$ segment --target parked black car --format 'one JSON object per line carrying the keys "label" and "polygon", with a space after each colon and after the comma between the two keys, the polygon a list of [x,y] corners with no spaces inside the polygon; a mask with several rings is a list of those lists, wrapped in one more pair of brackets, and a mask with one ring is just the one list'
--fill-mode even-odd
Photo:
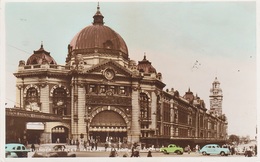
{"label": "parked black car", "polygon": [[76,154],[71,152],[66,148],[65,144],[43,144],[41,145],[40,145],[39,149],[36,151],[35,152],[32,157],[34,158],[38,157],[42,158],[43,157],[76,157]]}

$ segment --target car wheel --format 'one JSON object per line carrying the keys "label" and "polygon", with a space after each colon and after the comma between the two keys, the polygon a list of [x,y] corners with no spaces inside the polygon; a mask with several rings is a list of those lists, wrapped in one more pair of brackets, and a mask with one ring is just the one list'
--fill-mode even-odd
{"label": "car wheel", "polygon": [[168,154],[166,150],[163,150],[164,155],[165,154]]}
{"label": "car wheel", "polygon": [[76,154],[71,154],[69,155],[67,156],[69,157],[76,157]]}
{"label": "car wheel", "polygon": [[207,154],[204,150],[202,153],[204,156],[207,155]]}
{"label": "car wheel", "polygon": [[222,151],[221,153],[220,151],[220,155],[223,156],[225,155],[225,152]]}
{"label": "car wheel", "polygon": [[178,150],[177,149],[176,154],[180,155],[181,153],[182,152]]}

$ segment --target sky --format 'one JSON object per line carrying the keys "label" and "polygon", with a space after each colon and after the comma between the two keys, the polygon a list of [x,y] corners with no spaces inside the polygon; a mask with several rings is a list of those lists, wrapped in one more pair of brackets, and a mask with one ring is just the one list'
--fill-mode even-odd
{"label": "sky", "polygon": [[[257,65],[256,36],[256,2],[250,1],[213,2],[209,1],[199,2],[175,2],[171,1],[161,2],[108,2],[100,1],[100,10],[104,17],[105,24],[117,32],[124,40],[128,47],[130,60],[141,61],[145,53],[147,58],[158,71],[162,73],[163,81],[166,85],[164,90],[174,88],[183,96],[189,89],[205,101],[207,107],[209,110],[209,96],[213,81],[217,77],[223,92],[223,113],[228,117],[228,133],[254,138],[256,134],[257,112],[257,80],[256,69]],[[58,64],[64,65],[67,54],[67,47],[71,40],[79,31],[93,22],[93,16],[97,9],[97,2],[48,2],[42,3],[20,2],[11,2],[5,3],[5,85],[5,99],[6,107],[13,107],[15,103],[15,78],[13,73],[17,71],[20,60],[26,60],[32,55],[34,50],[39,50],[42,41],[45,50],[49,52]],[[196,64],[196,68],[192,67]]]}

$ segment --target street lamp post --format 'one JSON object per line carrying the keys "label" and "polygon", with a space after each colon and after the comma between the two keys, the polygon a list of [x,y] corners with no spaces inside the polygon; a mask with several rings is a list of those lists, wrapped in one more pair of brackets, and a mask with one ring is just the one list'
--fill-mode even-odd
{"label": "street lamp post", "polygon": [[89,139],[89,120],[90,120],[88,116],[85,115],[84,118],[85,123],[86,121],[86,128],[87,138],[87,142]]}
{"label": "street lamp post", "polygon": [[156,128],[156,149],[158,146],[158,138],[159,136],[158,132],[158,128]]}

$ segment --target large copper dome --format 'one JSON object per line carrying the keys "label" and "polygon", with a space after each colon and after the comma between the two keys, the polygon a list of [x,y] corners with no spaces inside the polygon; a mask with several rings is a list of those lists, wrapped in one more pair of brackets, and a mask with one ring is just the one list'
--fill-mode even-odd
{"label": "large copper dome", "polygon": [[96,14],[93,16],[94,20],[93,24],[86,27],[76,34],[70,43],[71,50],[75,52],[76,53],[91,53],[95,52],[104,53],[108,53],[119,54],[126,58],[128,58],[128,49],[125,42],[121,36],[109,27],[104,25],[103,18],[104,18],[102,14],[101,14],[99,10],[99,6],[98,6]]}

